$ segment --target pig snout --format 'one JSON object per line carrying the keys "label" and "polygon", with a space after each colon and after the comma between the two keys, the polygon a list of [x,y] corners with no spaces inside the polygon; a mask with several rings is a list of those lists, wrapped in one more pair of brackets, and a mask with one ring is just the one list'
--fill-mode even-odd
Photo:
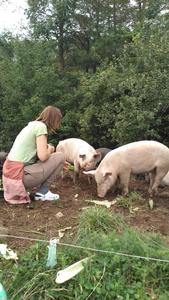
{"label": "pig snout", "polygon": [[103,198],[107,193],[113,186],[115,183],[116,179],[117,178],[112,176],[112,173],[107,171],[103,176],[98,176],[98,174],[96,174],[96,178],[97,186],[97,193],[98,197]]}
{"label": "pig snout", "polygon": [[105,194],[99,193],[98,194],[99,199],[100,198],[104,198]]}
{"label": "pig snout", "polygon": [[98,192],[97,195],[99,198],[104,198],[107,192],[103,193],[104,192]]}
{"label": "pig snout", "polygon": [[107,189],[106,189],[102,187],[100,187],[98,186],[97,190],[97,194],[99,198],[104,198],[107,192]]}
{"label": "pig snout", "polygon": [[85,163],[82,165],[82,169],[86,171],[89,171],[95,168],[96,164],[96,162],[87,162],[89,163]]}

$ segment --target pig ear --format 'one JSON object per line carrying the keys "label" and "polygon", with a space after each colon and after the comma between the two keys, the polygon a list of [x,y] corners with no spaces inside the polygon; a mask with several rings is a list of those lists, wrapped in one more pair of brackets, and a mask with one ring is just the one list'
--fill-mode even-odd
{"label": "pig ear", "polygon": [[93,156],[94,158],[100,160],[101,158],[101,153],[100,152],[96,152]]}
{"label": "pig ear", "polygon": [[84,174],[89,175],[95,176],[95,174],[96,170],[91,170],[89,171],[83,171]]}
{"label": "pig ear", "polygon": [[84,160],[86,156],[86,154],[79,154],[79,157],[83,159]]}
{"label": "pig ear", "polygon": [[107,172],[106,170],[103,174],[103,178],[104,176],[105,178],[112,175],[112,172]]}

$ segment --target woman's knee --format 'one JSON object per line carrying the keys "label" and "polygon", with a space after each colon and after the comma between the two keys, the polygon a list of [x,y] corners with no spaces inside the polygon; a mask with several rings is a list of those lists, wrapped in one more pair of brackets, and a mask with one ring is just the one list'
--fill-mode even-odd
{"label": "woman's knee", "polygon": [[62,164],[64,165],[65,161],[65,157],[64,153],[60,152],[56,152],[52,154],[52,158],[55,162],[56,161],[57,166],[59,163],[59,165]]}

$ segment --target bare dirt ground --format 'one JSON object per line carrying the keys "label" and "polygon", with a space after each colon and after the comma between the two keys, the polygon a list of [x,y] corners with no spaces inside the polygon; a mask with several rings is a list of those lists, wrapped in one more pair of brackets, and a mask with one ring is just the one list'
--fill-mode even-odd
{"label": "bare dirt ground", "polygon": [[[99,200],[96,193],[96,183],[89,184],[86,175],[82,175],[78,184],[74,185],[70,177],[65,177],[64,179],[60,179],[52,187],[52,191],[60,194],[60,200],[56,202],[44,201],[32,201],[31,206],[25,205],[10,205],[5,202],[4,199],[0,199],[0,234],[7,234],[38,239],[44,239],[48,240],[54,237],[58,237],[58,230],[68,228],[67,231],[73,236],[75,233],[78,226],[80,214],[82,213],[84,207],[93,205],[86,202],[85,200]],[[119,213],[123,215],[126,223],[140,230],[155,232],[162,234],[169,242],[169,187],[159,188],[159,195],[155,200],[155,206],[153,210],[150,209],[148,203],[148,183],[143,180],[138,180],[132,179],[130,183],[130,190],[131,192],[135,191],[141,194],[144,199],[134,204],[134,208],[132,212],[127,208],[113,204],[109,210],[114,214]],[[26,248],[30,246],[33,242],[27,240],[8,238],[2,242],[7,242],[12,248],[21,252]],[[110,191],[105,198],[107,200],[112,201],[118,196]]]}

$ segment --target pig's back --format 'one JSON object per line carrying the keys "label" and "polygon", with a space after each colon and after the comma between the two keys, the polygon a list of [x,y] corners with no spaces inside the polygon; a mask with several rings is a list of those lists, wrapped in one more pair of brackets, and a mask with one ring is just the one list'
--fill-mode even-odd
{"label": "pig's back", "polygon": [[60,141],[56,149],[57,151],[61,151],[64,152],[65,158],[68,161],[73,163],[75,161],[73,160],[77,160],[78,157],[80,152],[86,153],[89,151],[95,152],[94,148],[85,141],[81,139],[75,138],[71,138],[67,139]]}
{"label": "pig's back", "polygon": [[146,170],[150,170],[156,167],[161,166],[168,166],[169,168],[169,148],[163,144],[155,141],[137,141],[139,142],[135,142],[124,145],[120,147],[109,152],[102,161],[100,165],[104,166],[104,163],[106,166],[112,162],[115,169],[116,168],[117,164],[119,168],[119,164],[124,162],[129,164],[134,172],[143,172]]}
{"label": "pig's back", "polygon": [[127,153],[135,155],[141,154],[147,156],[151,156],[155,158],[158,158],[161,154],[162,156],[162,158],[167,159],[169,160],[169,148],[163,144],[159,142],[155,141],[148,141],[144,140],[146,141],[141,141],[130,143],[121,147],[117,148],[118,151],[118,148],[120,153],[121,151],[127,154],[129,154]]}

